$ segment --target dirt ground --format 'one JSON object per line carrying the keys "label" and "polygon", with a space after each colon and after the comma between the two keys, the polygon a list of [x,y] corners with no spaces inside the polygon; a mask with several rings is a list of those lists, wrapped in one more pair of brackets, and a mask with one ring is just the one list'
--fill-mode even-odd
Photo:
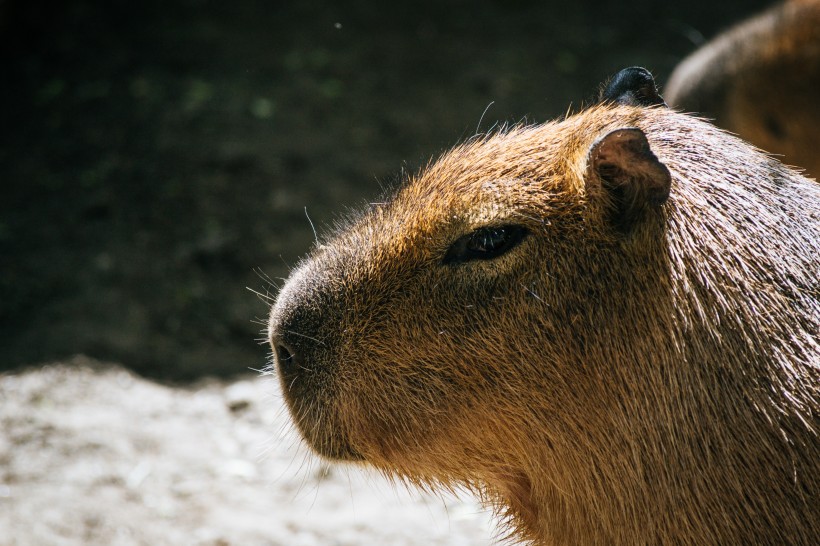
{"label": "dirt ground", "polygon": [[313,226],[324,230],[346,211],[373,198],[455,142],[503,122],[548,120],[594,96],[600,82],[624,66],[645,65],[663,82],[680,59],[725,26],[769,4],[761,0],[704,1],[427,0],[378,3],[362,0],[272,2],[261,0],[70,0],[63,2],[0,0],[0,322],[0,401],[0,546],[151,544],[491,544],[493,526],[472,499],[439,499],[397,489],[357,468],[327,468],[310,455],[290,431],[274,381],[248,373],[265,366],[269,351],[259,339],[268,308],[250,289],[269,293],[314,240]]}
{"label": "dirt ground", "polygon": [[272,378],[249,377],[227,382],[210,380],[185,388],[170,388],[142,379],[121,367],[105,365],[82,357],[0,378],[0,546],[74,545],[78,546],[173,545],[243,546],[406,545],[490,545],[493,532],[486,513],[470,498],[437,497],[415,493],[356,467],[328,467],[307,453],[291,428]]}

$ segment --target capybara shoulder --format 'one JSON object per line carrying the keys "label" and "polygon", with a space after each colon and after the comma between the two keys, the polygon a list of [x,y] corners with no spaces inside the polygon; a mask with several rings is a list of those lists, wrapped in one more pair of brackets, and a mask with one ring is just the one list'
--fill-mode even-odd
{"label": "capybara shoulder", "polygon": [[729,29],[683,60],[671,75],[665,95],[671,106],[713,118],[715,123],[763,149],[779,156],[782,162],[803,168],[812,178],[820,176],[820,36],[820,0],[793,0],[778,5]]}
{"label": "capybara shoulder", "polygon": [[347,226],[324,238],[290,275],[270,313],[269,333],[284,396],[299,432],[320,456],[339,461],[361,461],[408,482],[431,487],[467,487],[496,509],[513,536],[534,544],[701,544],[819,544],[820,530],[820,185],[710,124],[666,108],[647,72],[634,68],[611,81],[601,103],[561,120],[534,126],[517,126],[458,145],[406,182],[388,202],[373,205]]}

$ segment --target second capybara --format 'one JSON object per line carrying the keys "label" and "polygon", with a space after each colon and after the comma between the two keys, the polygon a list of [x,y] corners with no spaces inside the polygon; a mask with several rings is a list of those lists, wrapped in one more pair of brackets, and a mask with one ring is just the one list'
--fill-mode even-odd
{"label": "second capybara", "polygon": [[269,334],[284,396],[296,426],[312,449],[326,459],[368,464],[397,479],[430,488],[467,488],[496,510],[509,536],[538,545],[816,545],[820,538],[820,185],[710,124],[666,108],[648,72],[635,68],[624,71],[606,87],[602,103],[552,123],[508,128],[458,145],[407,181],[392,195],[322,239],[290,275],[270,313]]}
{"label": "second capybara", "polygon": [[665,94],[671,106],[713,118],[716,124],[738,135],[766,151],[776,154],[785,163],[803,168],[810,177],[820,177],[820,0],[792,0],[780,4],[731,28],[703,46],[679,64],[670,77]]}

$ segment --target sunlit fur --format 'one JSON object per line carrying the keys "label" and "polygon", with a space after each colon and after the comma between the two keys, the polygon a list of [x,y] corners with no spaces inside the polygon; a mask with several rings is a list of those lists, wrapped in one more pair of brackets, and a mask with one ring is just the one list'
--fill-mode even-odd
{"label": "sunlit fur", "polygon": [[780,155],[782,162],[804,168],[811,177],[820,177],[820,0],[791,0],[777,5],[763,13],[736,25],[709,42],[685,59],[674,71],[664,94],[670,105],[714,118],[717,124],[768,151]]}
{"label": "sunlit fur", "polygon": [[[337,459],[362,459],[392,476],[432,489],[468,487],[496,509],[511,537],[536,544],[577,545],[656,544],[818,544],[820,527],[820,186],[703,121],[664,109],[601,105],[554,123],[511,129],[458,146],[409,180],[390,202],[375,206],[345,229],[322,241],[291,275],[271,313],[270,330],[274,343],[296,335],[305,351],[302,371],[282,388],[299,429],[316,452]],[[608,211],[613,205],[598,176],[586,167],[590,147],[601,136],[620,127],[639,127],[672,175],[671,197],[626,232],[613,228]],[[531,232],[518,247],[495,259],[447,266],[441,260],[451,243],[477,227],[512,224],[526,225]]]}

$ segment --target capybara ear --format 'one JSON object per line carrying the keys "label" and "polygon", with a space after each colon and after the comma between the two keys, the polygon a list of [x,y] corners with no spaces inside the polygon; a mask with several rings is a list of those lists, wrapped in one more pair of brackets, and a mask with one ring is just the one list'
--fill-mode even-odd
{"label": "capybara ear", "polygon": [[659,93],[652,74],[643,67],[631,67],[620,70],[602,89],[599,98],[600,102],[609,102],[623,105],[636,106],[666,106],[664,99]]}
{"label": "capybara ear", "polygon": [[611,203],[612,220],[619,230],[627,231],[644,216],[647,211],[658,207],[666,201],[669,196],[671,184],[671,178],[669,170],[653,153],[643,131],[637,128],[621,128],[612,131],[595,141],[591,147],[588,158],[587,188],[600,187]]}

